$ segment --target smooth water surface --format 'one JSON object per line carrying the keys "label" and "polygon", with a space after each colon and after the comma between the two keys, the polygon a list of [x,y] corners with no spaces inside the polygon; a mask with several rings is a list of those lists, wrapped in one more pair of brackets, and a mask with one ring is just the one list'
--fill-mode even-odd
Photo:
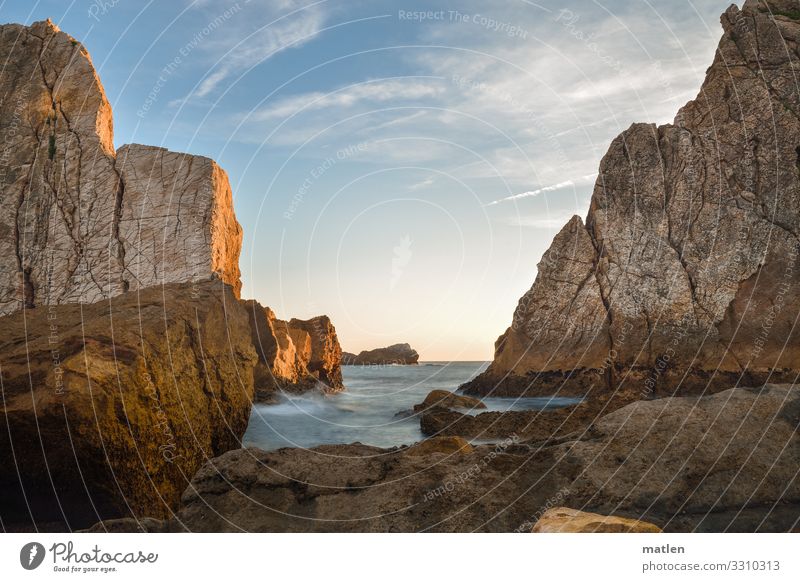
{"label": "smooth water surface", "polygon": [[[421,403],[432,389],[443,389],[453,391],[460,385],[484,370],[489,362],[428,362],[413,366],[342,366],[346,391],[329,397],[318,394],[285,397],[281,403],[272,405],[254,405],[248,428],[243,440],[245,446],[254,446],[267,450],[285,447],[311,447],[319,445],[359,442],[375,446],[388,447],[417,442],[424,438],[419,428],[419,419],[417,415],[398,416],[399,412],[411,410],[415,404]],[[488,411],[533,410],[564,406],[579,402],[572,398],[483,398]]]}

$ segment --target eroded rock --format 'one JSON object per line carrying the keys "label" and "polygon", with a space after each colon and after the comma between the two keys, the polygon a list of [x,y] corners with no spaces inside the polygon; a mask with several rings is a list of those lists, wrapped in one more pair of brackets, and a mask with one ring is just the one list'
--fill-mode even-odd
{"label": "eroded rock", "polygon": [[253,393],[253,368],[256,361],[246,312],[224,283],[210,281],[192,286],[177,284],[131,292],[92,305],[62,305],[28,310],[0,318],[4,333],[0,341],[4,405],[0,420],[5,428],[0,437],[0,513],[5,527],[24,528],[29,524],[62,524],[67,529],[83,528],[103,518],[136,517],[167,517],[193,474],[209,459],[239,446],[248,423]]}
{"label": "eroded rock", "polygon": [[599,514],[563,507],[558,507],[547,510],[532,528],[531,533],[661,533],[661,529],[655,525],[644,521],[616,516]]}
{"label": "eroded rock", "polygon": [[800,484],[796,478],[800,468],[800,388],[770,385],[760,389],[731,389],[707,397],[675,397],[632,403],[600,418],[587,429],[549,441],[520,443],[513,439],[446,453],[416,454],[420,445],[387,450],[358,444],[265,452],[255,449],[231,451],[209,462],[197,473],[169,527],[173,531],[467,531],[528,532],[547,509],[555,506],[579,507],[586,511],[649,522],[667,531],[791,531],[800,519]]}
{"label": "eroded rock", "polygon": [[252,340],[259,355],[259,361],[255,373],[256,400],[263,402],[275,402],[280,392],[299,393],[314,389],[327,393],[337,392],[344,389],[341,374],[341,353],[334,327],[325,315],[306,321],[293,319],[289,322],[277,319],[271,308],[261,306],[256,300],[244,301],[250,318]]}
{"label": "eroded rock", "polygon": [[579,394],[633,387],[645,397],[719,390],[736,384],[757,385],[767,381],[793,381],[800,371],[800,330],[794,323],[800,310],[800,174],[797,169],[800,138],[800,95],[795,88],[796,69],[800,62],[793,48],[800,33],[800,22],[779,12],[773,18],[765,2],[749,1],[741,11],[732,5],[722,17],[724,34],[698,97],[680,110],[672,125],[634,124],[613,141],[601,164],[586,222],[575,216],[559,233],[541,261],[535,283],[519,302],[510,327],[496,342],[494,361],[484,374],[464,386],[467,393],[505,395],[546,393]]}
{"label": "eroded rock", "polygon": [[142,146],[126,146],[114,152],[112,110],[84,46],[48,21],[26,26],[14,24],[0,25],[0,46],[7,62],[0,72],[0,99],[2,103],[0,179],[0,315],[39,306],[94,302],[132,290],[166,283],[201,281],[216,277],[231,285],[237,295],[240,288],[238,262],[242,233],[233,213],[230,187],[225,173],[209,159]]}

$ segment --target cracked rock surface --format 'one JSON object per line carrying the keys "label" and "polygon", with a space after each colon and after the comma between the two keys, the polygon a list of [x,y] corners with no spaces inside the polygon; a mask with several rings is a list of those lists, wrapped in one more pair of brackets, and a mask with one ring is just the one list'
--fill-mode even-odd
{"label": "cracked rock surface", "polygon": [[486,372],[463,387],[468,393],[502,395],[548,393],[581,394],[622,389],[637,389],[643,397],[720,390],[737,384],[758,385],[768,381],[794,381],[800,371],[800,332],[796,324],[800,310],[800,95],[798,88],[800,21],[794,18],[797,2],[747,1],[741,10],[733,5],[721,16],[724,34],[697,98],[682,108],[671,125],[635,124],[614,140],[601,163],[587,219],[573,218],[558,234],[539,265],[535,283],[519,302],[510,327],[496,342],[494,360]]}
{"label": "cracked rock surface", "polygon": [[88,53],[80,43],[46,20],[27,27],[16,24],[0,25],[0,47],[7,60],[0,74],[0,145],[0,188],[0,316],[27,307],[81,302],[90,303],[128,291],[166,283],[200,281],[216,277],[231,285],[237,294],[240,287],[238,262],[242,233],[233,213],[231,191],[225,173],[210,159],[132,144],[114,151],[112,111]]}

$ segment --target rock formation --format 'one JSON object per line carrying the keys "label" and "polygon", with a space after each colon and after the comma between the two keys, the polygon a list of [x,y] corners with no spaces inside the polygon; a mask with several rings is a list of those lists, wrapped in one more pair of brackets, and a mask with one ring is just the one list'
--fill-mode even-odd
{"label": "rock formation", "polygon": [[90,525],[100,518],[126,516],[166,517],[176,505],[191,476],[205,461],[239,445],[248,422],[253,393],[252,371],[256,361],[246,310],[236,301],[228,285],[209,281],[192,286],[175,284],[132,292],[90,305],[61,305],[18,312],[0,319],[4,331],[0,343],[4,406],[0,441],[0,515],[5,528],[73,529]]}
{"label": "rock formation", "polygon": [[232,286],[237,294],[240,287],[238,261],[242,233],[233,213],[230,188],[225,173],[209,159],[142,146],[126,146],[114,152],[112,112],[90,58],[82,45],[46,20],[28,27],[16,24],[0,25],[0,41],[6,61],[0,73],[0,100],[2,104],[0,178],[0,316],[27,307],[98,301],[127,291],[165,283],[200,281],[216,276]]}
{"label": "rock formation", "polygon": [[575,216],[558,234],[539,264],[535,284],[519,301],[510,327],[496,342],[494,360],[486,372],[463,387],[468,393],[506,395],[529,393],[582,393],[633,386],[644,396],[713,391],[736,385],[759,385],[766,381],[793,381],[800,371],[800,264],[800,98],[795,77],[800,60],[796,48],[800,27],[795,0],[747,1],[741,10],[732,5],[722,16],[724,36],[697,98],[683,107],[669,125],[635,124],[615,139],[602,161],[586,222]]}
{"label": "rock formation", "polygon": [[307,320],[291,319],[288,323],[288,329],[305,331],[310,337],[311,343],[311,356],[306,366],[311,374],[321,382],[323,391],[328,392],[336,392],[344,389],[341,368],[342,352],[335,329],[328,316],[323,315]]}
{"label": "rock formation", "polygon": [[661,529],[653,524],[639,520],[621,517],[596,514],[563,507],[557,507],[548,510],[541,516],[532,529],[532,533],[661,533]]}
{"label": "rock formation", "polygon": [[408,343],[401,343],[392,345],[387,347],[361,351],[358,355],[347,352],[343,353],[342,362],[345,365],[413,365],[418,363],[419,355]]}
{"label": "rock formation", "polygon": [[634,402],[607,415],[585,429],[544,442],[508,438],[493,445],[466,446],[466,440],[434,438],[426,455],[418,446],[383,449],[358,444],[322,446],[312,449],[284,449],[268,452],[252,449],[233,450],[207,463],[195,476],[185,493],[176,517],[161,525],[164,530],[217,531],[486,531],[529,532],[546,508],[564,506],[601,514],[647,521],[666,531],[791,531],[800,521],[800,397],[800,387],[766,386],[761,389],[736,388],[705,397],[686,396]]}
{"label": "rock formation", "polygon": [[486,405],[478,399],[460,395],[444,390],[432,390],[426,397],[423,402],[414,406],[414,412],[421,412],[436,408],[450,409],[454,408],[467,409],[485,409]]}
{"label": "rock formation", "polygon": [[244,302],[250,318],[252,340],[259,357],[255,372],[256,401],[273,402],[280,391],[298,393],[317,388],[326,393],[338,392],[344,389],[341,373],[341,351],[334,327],[326,316],[320,316],[306,321],[293,319],[289,322],[277,319],[273,311],[254,300]]}
{"label": "rock formation", "polygon": [[0,362],[4,400],[0,454],[0,517],[4,527],[57,529],[82,527],[104,517],[169,515],[194,471],[209,458],[239,446],[248,422],[253,395],[253,369],[256,363],[247,313],[237,300],[240,286],[238,261],[243,233],[233,213],[231,190],[225,172],[209,159],[134,144],[114,151],[111,109],[89,56],[81,44],[47,21],[27,27],[14,24],[0,26],[0,46],[6,62],[0,71],[0,142],[0,317],[5,332],[0,342]]}

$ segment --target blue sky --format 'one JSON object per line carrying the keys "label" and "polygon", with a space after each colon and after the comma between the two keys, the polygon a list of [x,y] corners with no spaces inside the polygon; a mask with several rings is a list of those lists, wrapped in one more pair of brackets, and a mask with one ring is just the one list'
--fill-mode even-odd
{"label": "blue sky", "polygon": [[612,138],[635,121],[670,123],[679,107],[696,95],[721,33],[719,16],[730,2],[713,0],[528,2],[523,0],[436,2],[248,0],[98,1],[14,1],[0,3],[0,21],[29,23],[49,17],[89,49],[115,113],[115,144],[145,143],[212,157],[226,169],[233,185],[236,212],[245,232],[242,256],[243,294],[272,307],[281,318],[331,315],[345,350],[356,351],[407,340],[428,360],[490,360],[495,339],[508,326],[518,298],[533,284],[538,260],[559,228],[575,213],[585,217],[598,164]]}

